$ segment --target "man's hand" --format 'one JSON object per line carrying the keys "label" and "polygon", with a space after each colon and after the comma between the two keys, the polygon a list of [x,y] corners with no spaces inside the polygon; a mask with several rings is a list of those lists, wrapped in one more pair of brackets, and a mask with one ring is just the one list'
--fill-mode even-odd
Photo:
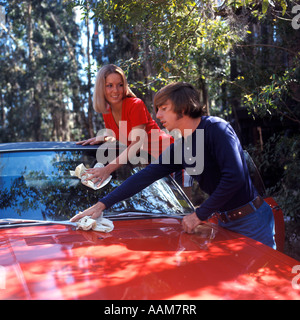
{"label": "man's hand", "polygon": [[184,217],[182,221],[182,226],[184,231],[188,233],[193,233],[195,228],[200,224],[201,224],[201,221],[197,216],[195,212],[191,214]]}
{"label": "man's hand", "polygon": [[102,202],[98,202],[93,206],[80,213],[76,215],[70,219],[71,222],[75,222],[82,218],[86,216],[90,216],[91,218],[96,220],[98,218],[101,216],[102,212],[106,207]]}

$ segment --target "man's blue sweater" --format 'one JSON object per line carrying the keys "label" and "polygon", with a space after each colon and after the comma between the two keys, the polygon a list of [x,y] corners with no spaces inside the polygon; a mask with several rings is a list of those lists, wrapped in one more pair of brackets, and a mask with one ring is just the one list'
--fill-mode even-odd
{"label": "man's blue sweater", "polygon": [[[215,211],[225,212],[240,207],[252,200],[257,196],[257,192],[252,183],[239,139],[230,124],[218,117],[203,116],[199,125],[195,131],[186,139],[182,138],[170,146],[159,158],[155,163],[149,165],[144,169],[129,178],[119,187],[105,197],[99,200],[108,208],[118,202],[130,197],[143,189],[155,181],[171,173],[176,172],[184,168],[198,182],[201,189],[209,194],[209,198],[199,207],[195,210],[199,220],[205,220],[211,216]],[[190,161],[192,159],[203,162],[203,170],[193,173],[193,169],[196,165]],[[197,137],[197,129],[204,129],[204,145]]]}

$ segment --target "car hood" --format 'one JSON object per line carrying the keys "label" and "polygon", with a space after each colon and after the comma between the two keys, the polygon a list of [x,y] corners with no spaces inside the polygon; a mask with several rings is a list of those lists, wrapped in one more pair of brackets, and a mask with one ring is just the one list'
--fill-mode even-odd
{"label": "car hood", "polygon": [[157,219],[114,221],[115,229],[110,233],[76,230],[73,226],[59,225],[36,226],[0,229],[0,299],[173,299],[300,299],[300,290],[293,289],[292,282],[296,275],[292,273],[293,266],[300,263],[264,245],[209,223],[196,234],[187,234],[182,231],[180,220],[168,218],[166,219]]}

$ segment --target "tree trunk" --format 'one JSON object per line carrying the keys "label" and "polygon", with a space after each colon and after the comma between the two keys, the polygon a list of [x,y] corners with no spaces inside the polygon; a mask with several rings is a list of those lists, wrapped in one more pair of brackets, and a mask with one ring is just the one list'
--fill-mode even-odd
{"label": "tree trunk", "polygon": [[92,84],[91,83],[91,75],[90,52],[90,38],[89,23],[89,19],[87,15],[86,19],[87,35],[87,48],[88,68],[88,120],[87,122],[89,135],[90,137],[94,137],[95,136],[95,132],[93,124],[93,107],[91,91]]}
{"label": "tree trunk", "polygon": [[42,123],[39,97],[39,93],[37,89],[37,84],[33,81],[33,76],[35,72],[35,58],[33,52],[33,39],[32,16],[32,1],[28,0],[27,15],[27,31],[28,45],[29,53],[28,60],[29,82],[29,88],[31,105],[33,120],[33,124],[34,138],[36,141],[40,141],[42,137],[41,136],[41,121]]}

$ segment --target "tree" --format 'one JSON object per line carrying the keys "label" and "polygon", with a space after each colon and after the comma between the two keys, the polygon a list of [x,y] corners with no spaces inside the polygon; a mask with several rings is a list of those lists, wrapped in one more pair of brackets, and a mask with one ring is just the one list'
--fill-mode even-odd
{"label": "tree", "polygon": [[78,55],[76,46],[79,35],[79,30],[73,18],[70,19],[66,6],[60,2],[31,0],[23,1],[15,0],[5,4],[6,16],[6,21],[1,39],[1,52],[0,79],[2,88],[0,101],[2,114],[1,141],[40,140],[69,140],[72,134],[70,125],[78,126],[76,116],[72,116],[72,111],[79,112],[82,108],[82,83],[78,76],[79,65],[77,61]]}
{"label": "tree", "polygon": [[[203,100],[207,99],[207,84],[205,80],[205,72],[213,73],[212,69],[202,68],[204,74],[199,74],[199,60],[194,57],[204,57],[213,62],[213,56],[225,54],[233,41],[235,36],[220,19],[214,19],[214,10],[210,1],[181,1],[177,0],[143,1],[110,1],[69,1],[73,7],[77,5],[87,10],[87,5],[94,14],[93,19],[103,28],[105,40],[102,57],[107,57],[109,62],[120,64],[125,71],[133,88],[145,101],[150,110],[154,93],[162,86],[171,81],[178,80],[192,81],[203,93]],[[222,63],[216,62],[219,68]]]}

